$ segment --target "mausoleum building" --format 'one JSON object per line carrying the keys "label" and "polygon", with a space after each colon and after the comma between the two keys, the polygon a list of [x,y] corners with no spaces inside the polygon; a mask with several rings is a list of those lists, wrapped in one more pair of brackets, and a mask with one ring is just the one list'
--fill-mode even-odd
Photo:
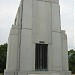
{"label": "mausoleum building", "polygon": [[14,25],[12,25],[12,28],[11,28],[9,37],[8,42],[7,58],[7,62],[6,66],[5,75],[71,75],[71,72],[69,71],[68,64],[68,57],[67,40],[67,35],[66,35],[64,30],[61,30],[60,13],[60,9],[59,0],[21,0],[20,6],[19,6],[17,14],[15,20]]}

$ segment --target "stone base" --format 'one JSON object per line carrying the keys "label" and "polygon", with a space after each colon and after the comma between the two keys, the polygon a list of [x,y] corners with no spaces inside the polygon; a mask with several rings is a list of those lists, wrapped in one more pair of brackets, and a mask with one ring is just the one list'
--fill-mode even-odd
{"label": "stone base", "polygon": [[16,72],[18,71],[13,72],[15,71],[11,72],[6,71],[5,70],[4,75],[71,75],[71,72],[69,71],[47,71],[49,72],[45,71],[41,71],[29,72]]}

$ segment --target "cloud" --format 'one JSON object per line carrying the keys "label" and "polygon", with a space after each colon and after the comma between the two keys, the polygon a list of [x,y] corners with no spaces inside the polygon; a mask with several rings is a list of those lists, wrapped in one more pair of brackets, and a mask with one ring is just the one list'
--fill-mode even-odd
{"label": "cloud", "polygon": [[64,31],[65,29],[68,37],[68,49],[74,48],[74,1],[70,0],[60,0],[60,4],[61,14],[61,26]]}
{"label": "cloud", "polygon": [[8,39],[8,37],[10,30],[12,24],[13,24],[16,13],[20,2],[20,0],[0,0],[0,44],[6,43]]}

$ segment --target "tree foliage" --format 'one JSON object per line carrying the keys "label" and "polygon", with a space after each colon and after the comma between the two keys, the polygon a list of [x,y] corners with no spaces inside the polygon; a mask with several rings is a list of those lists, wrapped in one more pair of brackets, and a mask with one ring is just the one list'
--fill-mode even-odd
{"label": "tree foliage", "polygon": [[72,48],[72,50],[68,51],[68,55],[69,63],[69,70],[72,71],[73,75],[75,72],[75,52]]}
{"label": "tree foliage", "polygon": [[0,73],[3,73],[6,66],[6,60],[7,48],[7,42],[6,44],[0,45]]}

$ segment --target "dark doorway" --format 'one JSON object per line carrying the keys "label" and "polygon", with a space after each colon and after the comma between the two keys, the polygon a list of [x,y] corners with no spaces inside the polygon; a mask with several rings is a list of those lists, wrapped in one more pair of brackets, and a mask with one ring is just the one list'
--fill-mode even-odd
{"label": "dark doorway", "polygon": [[42,71],[47,70],[47,53],[48,49],[47,51],[48,44],[36,44],[35,55],[35,70],[41,70]]}

